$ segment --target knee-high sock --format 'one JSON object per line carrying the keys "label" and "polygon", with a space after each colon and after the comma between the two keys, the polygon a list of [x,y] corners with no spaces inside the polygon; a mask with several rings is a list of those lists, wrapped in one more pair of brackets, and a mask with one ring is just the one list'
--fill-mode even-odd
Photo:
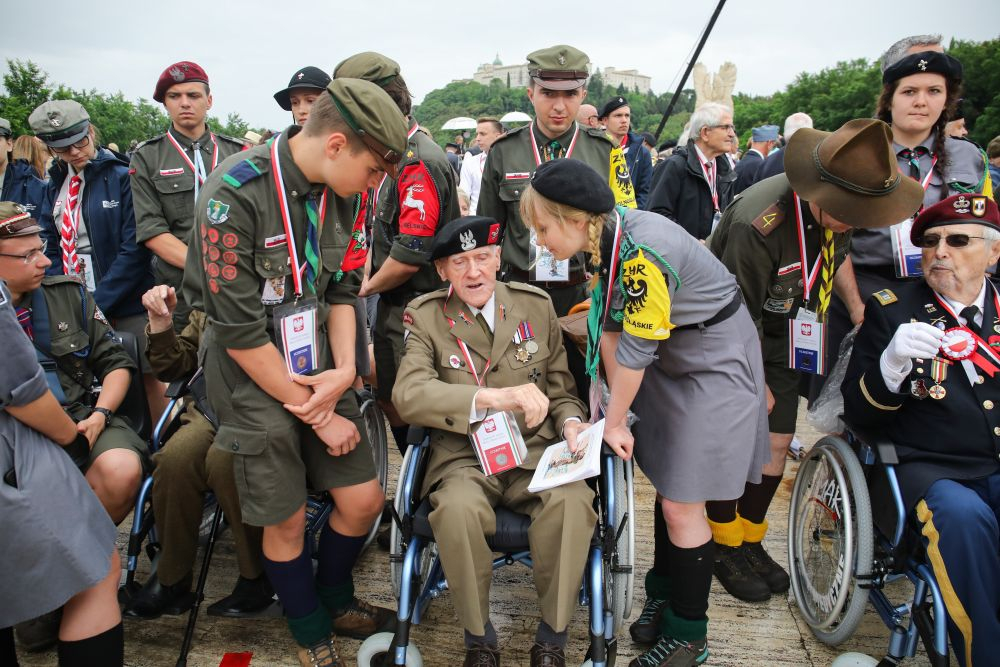
{"label": "knee-high sock", "polygon": [[759,524],[764,522],[770,504],[782,479],[782,475],[762,475],[762,480],[760,484],[747,484],[743,495],[739,501],[738,511],[740,516],[752,523]]}
{"label": "knee-high sock", "polygon": [[693,548],[681,548],[671,544],[670,564],[671,568],[671,590],[670,603],[661,616],[661,629],[665,636],[688,642],[700,641],[707,636],[707,614],[713,569],[715,544],[712,539],[704,544]]}
{"label": "knee-high sock", "polygon": [[123,666],[124,656],[124,640],[123,625],[120,621],[118,625],[102,633],[82,640],[72,641],[59,641],[57,649],[59,667],[90,667],[97,665],[105,667]]}
{"label": "knee-high sock", "polygon": [[347,536],[337,533],[326,522],[321,531],[319,543],[319,565],[317,573],[317,591],[322,602],[331,613],[335,613],[351,604],[354,597],[352,570],[368,536]]}

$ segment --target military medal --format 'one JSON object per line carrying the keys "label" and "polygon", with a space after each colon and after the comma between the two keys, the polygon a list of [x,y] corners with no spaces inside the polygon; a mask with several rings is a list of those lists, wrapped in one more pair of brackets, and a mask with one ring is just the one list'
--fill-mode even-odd
{"label": "military medal", "polygon": [[538,352],[539,347],[534,338],[535,337],[532,325],[526,321],[522,321],[515,330],[513,337],[513,343],[519,347],[515,356],[521,363],[526,363],[530,360],[532,355]]}
{"label": "military medal", "polygon": [[943,386],[939,385],[933,385],[928,391],[929,395],[936,400],[941,400],[946,396],[947,392]]}
{"label": "military medal", "polygon": [[531,356],[524,347],[518,347],[515,354],[515,358],[522,363],[526,364],[531,358]]}
{"label": "military medal", "polygon": [[534,340],[530,340],[525,343],[525,350],[530,354],[535,354],[538,350],[538,345]]}
{"label": "military medal", "polygon": [[940,384],[947,378],[947,369],[953,362],[936,356],[931,362],[931,375],[935,385],[925,390],[930,397],[936,400],[941,400],[946,396],[947,392],[945,388]]}

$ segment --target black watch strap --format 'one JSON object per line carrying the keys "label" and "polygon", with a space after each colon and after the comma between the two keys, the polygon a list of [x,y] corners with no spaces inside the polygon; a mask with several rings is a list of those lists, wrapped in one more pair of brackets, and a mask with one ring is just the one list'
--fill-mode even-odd
{"label": "black watch strap", "polygon": [[106,428],[110,423],[114,413],[109,409],[101,407],[95,407],[93,410],[94,413],[99,413],[104,415],[106,421],[105,424]]}

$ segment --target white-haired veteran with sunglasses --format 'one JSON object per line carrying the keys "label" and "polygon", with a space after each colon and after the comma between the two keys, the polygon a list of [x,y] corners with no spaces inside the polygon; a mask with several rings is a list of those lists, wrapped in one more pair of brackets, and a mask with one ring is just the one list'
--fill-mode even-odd
{"label": "white-haired veteran with sunglasses", "polygon": [[899,459],[897,471],[906,507],[914,509],[931,565],[943,591],[952,648],[962,665],[994,664],[1000,649],[1000,394],[1000,293],[984,273],[1000,256],[1000,213],[992,198],[976,194],[956,194],[922,211],[912,227],[911,241],[922,250],[921,262],[924,279],[891,291],[876,292],[868,303],[842,389],[849,424],[886,429],[896,446]]}

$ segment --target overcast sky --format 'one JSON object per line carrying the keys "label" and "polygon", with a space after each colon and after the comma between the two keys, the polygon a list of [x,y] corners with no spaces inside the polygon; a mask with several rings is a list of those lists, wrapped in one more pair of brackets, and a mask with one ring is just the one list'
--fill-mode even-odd
{"label": "overcast sky", "polygon": [[[470,2],[376,0],[339,2],[274,3],[260,0],[184,2],[98,0],[89,3],[49,0],[42,2],[20,2],[5,18],[3,57],[34,60],[56,83],[150,99],[159,73],[176,60],[195,60],[209,72],[214,100],[213,114],[221,118],[235,110],[252,126],[284,127],[291,119],[271,98],[301,66],[315,65],[329,72],[342,58],[363,50],[377,50],[397,60],[416,100],[455,79],[469,78],[481,63],[492,61],[498,52],[505,65],[524,61],[527,52],[565,42],[586,52],[595,66],[637,70],[651,77],[654,92],[672,90],[715,5],[714,0],[646,0],[639,2]],[[998,37],[1000,3],[995,0],[904,1],[868,0],[728,0],[700,59],[714,72],[727,59],[738,65],[737,91],[763,95],[781,89],[802,71],[814,72],[840,61],[860,57],[875,58],[894,41],[906,35],[939,32],[947,39],[983,40]]]}

